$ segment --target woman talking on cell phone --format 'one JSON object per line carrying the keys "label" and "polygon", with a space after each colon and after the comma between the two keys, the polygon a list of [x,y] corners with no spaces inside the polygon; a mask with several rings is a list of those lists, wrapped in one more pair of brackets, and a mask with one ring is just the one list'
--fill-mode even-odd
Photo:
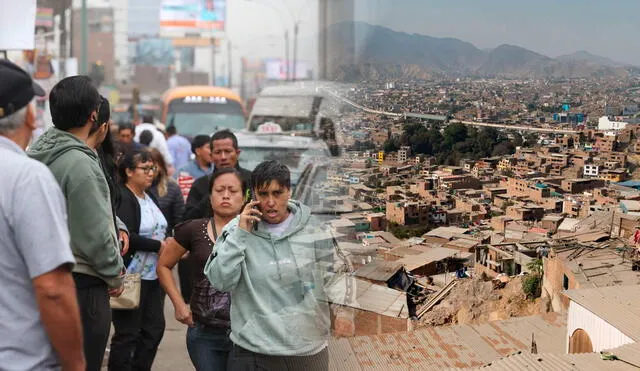
{"label": "woman talking on cell phone", "polygon": [[[191,359],[197,371],[214,370],[226,370],[228,354],[233,346],[228,336],[230,329],[230,294],[215,290],[204,274],[204,267],[222,228],[242,211],[247,186],[243,183],[241,174],[235,168],[224,168],[215,171],[210,178],[209,184],[210,202],[214,217],[187,221],[175,227],[174,238],[168,240],[167,247],[160,258],[157,270],[160,282],[174,306],[176,319],[189,326],[187,333],[187,348]],[[194,272],[192,279],[192,293],[189,304],[185,302],[176,285],[171,270],[188,251],[191,255],[189,271]]]}

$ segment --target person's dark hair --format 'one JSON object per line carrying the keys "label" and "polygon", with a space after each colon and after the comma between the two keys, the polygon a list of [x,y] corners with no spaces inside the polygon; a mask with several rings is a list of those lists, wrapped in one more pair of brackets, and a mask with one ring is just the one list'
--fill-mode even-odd
{"label": "person's dark hair", "polygon": [[213,151],[213,142],[217,140],[231,139],[233,143],[233,147],[238,150],[238,141],[236,136],[230,130],[226,129],[218,131],[211,136],[210,145],[210,146]]}
{"label": "person's dark hair", "polygon": [[169,135],[175,135],[177,134],[177,130],[175,126],[171,125],[173,126],[168,126],[166,129],[166,133]]}
{"label": "person's dark hair", "polygon": [[225,174],[232,174],[236,176],[240,180],[243,194],[246,193],[247,187],[248,187],[245,181],[243,180],[242,175],[237,169],[233,168],[221,168],[214,171],[209,178],[208,189],[210,195],[212,193],[212,189],[216,179],[221,176]]}
{"label": "person's dark hair", "polygon": [[280,185],[288,189],[291,189],[291,183],[290,172],[288,168],[280,162],[273,160],[269,161],[265,161],[259,164],[252,172],[251,181],[252,187],[257,190],[261,189],[268,186],[274,180]]}
{"label": "person's dark hair", "polygon": [[143,123],[148,123],[152,124],[154,123],[154,119],[153,115],[145,114],[147,115],[143,115],[142,120]]}
{"label": "person's dark hair", "polygon": [[118,168],[119,180],[121,184],[125,184],[127,182],[128,178],[126,171],[127,169],[131,170],[135,170],[138,164],[151,161],[152,163],[153,159],[151,153],[146,149],[139,150],[125,151],[119,164],[118,163]]}
{"label": "person's dark hair", "polygon": [[207,135],[198,135],[193,138],[191,145],[191,149],[193,154],[197,153],[196,152],[196,149],[199,148],[208,143],[210,143],[211,138]]}
{"label": "person's dark hair", "polygon": [[118,128],[118,133],[119,133],[124,130],[131,130],[132,134],[135,135],[135,126],[129,123],[123,123],[125,124],[120,124]]}
{"label": "person's dark hair", "polygon": [[[50,109],[53,125],[60,130],[67,131],[73,128],[79,128],[84,127],[91,118],[93,112],[98,110],[100,102],[100,95],[92,83],[91,79],[87,76],[71,76],[61,80],[54,86],[49,94]],[[95,117],[96,121],[99,117]]]}
{"label": "person's dark hair", "polygon": [[115,185],[117,181],[117,166],[116,162],[117,154],[116,148],[110,131],[108,131],[104,140],[97,149],[98,154],[107,183],[115,211],[116,194],[115,189]]}
{"label": "person's dark hair", "polygon": [[108,100],[104,97],[100,95],[100,101],[98,114],[96,122],[94,122],[92,127],[90,131],[90,135],[96,132],[100,127],[102,125],[109,122],[110,116],[110,104]]}
{"label": "person's dark hair", "polygon": [[153,133],[149,130],[145,130],[140,133],[139,140],[140,144],[142,144],[148,147],[153,140]]}
{"label": "person's dark hair", "polygon": [[108,122],[110,118],[111,109],[110,108],[110,104],[108,100],[108,99],[103,96],[100,96],[101,101],[100,104],[100,108],[98,112],[98,118],[97,122],[100,124],[103,124]]}

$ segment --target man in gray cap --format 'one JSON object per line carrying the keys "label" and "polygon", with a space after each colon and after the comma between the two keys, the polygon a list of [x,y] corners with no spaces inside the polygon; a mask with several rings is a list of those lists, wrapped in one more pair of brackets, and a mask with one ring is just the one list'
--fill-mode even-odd
{"label": "man in gray cap", "polygon": [[44,92],[25,71],[7,60],[0,60],[0,175],[0,256],[0,282],[4,282],[0,297],[0,367],[19,370],[82,370],[86,368],[83,347],[82,328],[74,281],[70,271],[75,263],[70,247],[65,200],[57,183],[48,168],[37,161],[28,158],[24,152],[36,127],[35,112],[32,102],[35,96],[43,96]]}

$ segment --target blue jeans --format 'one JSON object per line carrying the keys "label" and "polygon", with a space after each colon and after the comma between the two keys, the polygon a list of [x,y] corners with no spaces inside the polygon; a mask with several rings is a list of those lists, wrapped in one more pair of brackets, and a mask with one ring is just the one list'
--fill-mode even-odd
{"label": "blue jeans", "polygon": [[229,329],[205,326],[196,322],[195,327],[188,328],[187,333],[187,349],[191,360],[197,371],[226,371],[228,356],[232,348],[232,343],[228,335]]}

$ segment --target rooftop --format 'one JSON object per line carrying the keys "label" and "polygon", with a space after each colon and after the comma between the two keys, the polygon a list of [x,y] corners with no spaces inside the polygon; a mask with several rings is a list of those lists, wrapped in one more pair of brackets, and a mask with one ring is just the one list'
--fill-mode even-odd
{"label": "rooftop", "polygon": [[553,313],[543,315],[517,318],[477,325],[461,325],[445,327],[434,327],[416,330],[412,332],[396,333],[388,335],[364,336],[349,338],[332,339],[329,346],[330,370],[405,370],[409,369],[432,370],[454,367],[458,368],[479,367],[502,357],[521,351],[529,351],[531,344],[531,337],[533,333],[538,346],[538,351],[542,353],[565,353],[566,317]]}
{"label": "rooftop", "polygon": [[629,211],[639,211],[640,209],[640,201],[630,200],[622,200],[621,202],[620,200],[621,207],[623,204],[625,208]]}
{"label": "rooftop", "polygon": [[426,250],[416,255],[408,255],[398,260],[397,262],[402,263],[407,271],[411,271],[428,264],[446,259],[447,258],[467,259],[472,256],[472,254],[459,251],[459,250],[440,247],[434,247]]}
{"label": "rooftop", "polygon": [[464,234],[469,231],[467,228],[451,227],[439,227],[430,231],[425,234],[426,236],[435,237],[445,238],[450,240],[460,235]]}
{"label": "rooftop", "polygon": [[626,335],[636,341],[640,341],[640,285],[626,285],[628,286],[606,287],[601,287],[586,289],[564,290],[564,294],[572,300],[610,324]]}
{"label": "rooftop", "polygon": [[592,248],[579,245],[573,247],[561,248],[554,248],[556,256],[562,259],[566,260],[581,288],[601,287],[640,284],[640,272],[633,271],[629,259],[622,260],[622,253],[613,247],[597,248]]}
{"label": "rooftop", "polygon": [[395,261],[372,260],[374,261],[365,265],[356,270],[354,273],[355,277],[365,278],[373,281],[386,282],[398,272],[402,267],[402,263]]}
{"label": "rooftop", "polygon": [[[345,302],[346,297],[342,295],[337,296],[344,302],[333,302],[339,304],[392,317],[401,318],[409,318],[406,295],[404,292],[392,289],[388,287],[371,283],[365,280],[355,278],[354,282],[356,289],[356,294],[355,301]],[[341,285],[340,280],[334,285]]]}
{"label": "rooftop", "polygon": [[564,354],[532,354],[526,351],[516,353],[494,361],[489,364],[473,369],[474,370],[501,370],[508,371],[524,369],[542,371],[570,370],[595,371],[605,370],[616,371],[627,371],[638,370],[638,367],[634,366],[640,364],[640,343],[633,343],[614,349],[613,353],[617,356],[619,360],[604,360],[600,353]]}

